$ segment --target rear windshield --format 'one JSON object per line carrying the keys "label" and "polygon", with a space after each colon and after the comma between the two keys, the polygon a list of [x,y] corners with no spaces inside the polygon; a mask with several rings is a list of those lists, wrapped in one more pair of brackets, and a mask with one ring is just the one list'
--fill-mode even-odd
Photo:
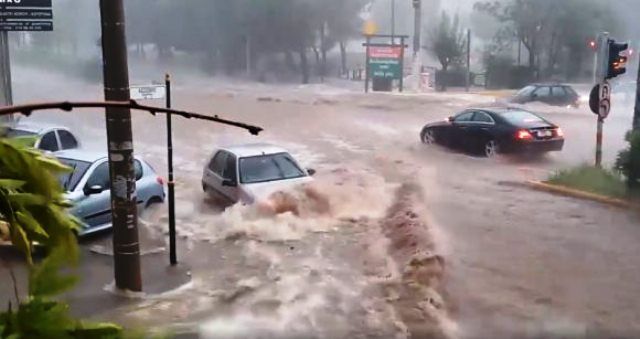
{"label": "rear windshield", "polygon": [[572,96],[578,96],[574,89],[568,86],[565,86],[564,88],[566,92],[570,94]]}
{"label": "rear windshield", "polygon": [[538,116],[530,112],[524,111],[509,111],[500,115],[510,123],[516,125],[528,124],[538,122],[545,122],[545,120]]}
{"label": "rear windshield", "polygon": [[91,166],[91,163],[72,159],[59,158],[58,160],[65,165],[71,168],[73,172],[61,173],[58,177],[59,182],[66,191],[73,191],[90,166]]}

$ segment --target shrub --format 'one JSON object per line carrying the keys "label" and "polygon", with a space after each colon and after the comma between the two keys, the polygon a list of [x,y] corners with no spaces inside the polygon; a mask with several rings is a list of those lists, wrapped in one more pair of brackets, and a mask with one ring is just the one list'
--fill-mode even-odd
{"label": "shrub", "polygon": [[627,148],[619,152],[615,165],[616,169],[622,173],[627,179],[627,185],[629,189],[637,192],[640,188],[640,131],[631,131],[627,134],[626,139],[629,144]]}

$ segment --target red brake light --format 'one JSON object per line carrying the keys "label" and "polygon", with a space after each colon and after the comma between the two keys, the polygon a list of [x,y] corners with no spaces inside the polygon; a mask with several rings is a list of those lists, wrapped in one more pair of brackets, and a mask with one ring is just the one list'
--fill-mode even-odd
{"label": "red brake light", "polygon": [[556,135],[559,137],[563,137],[564,135],[564,133],[562,129],[561,128],[557,128],[556,131]]}
{"label": "red brake light", "polygon": [[156,179],[158,184],[162,185],[163,187],[164,185],[164,179],[162,177],[158,176]]}
{"label": "red brake light", "polygon": [[517,139],[522,140],[529,140],[533,138],[533,137],[529,131],[525,130],[519,130],[516,135]]}

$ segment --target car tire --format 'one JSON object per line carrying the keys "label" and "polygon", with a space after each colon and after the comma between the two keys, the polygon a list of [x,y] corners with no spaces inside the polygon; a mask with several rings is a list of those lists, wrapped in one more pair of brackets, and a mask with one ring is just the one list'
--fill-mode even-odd
{"label": "car tire", "polygon": [[435,144],[437,140],[435,131],[433,129],[427,128],[422,131],[421,135],[421,139],[422,143],[429,145]]}
{"label": "car tire", "polygon": [[484,156],[487,158],[491,158],[496,156],[499,152],[499,146],[496,140],[492,139],[490,139],[485,143],[482,151]]}

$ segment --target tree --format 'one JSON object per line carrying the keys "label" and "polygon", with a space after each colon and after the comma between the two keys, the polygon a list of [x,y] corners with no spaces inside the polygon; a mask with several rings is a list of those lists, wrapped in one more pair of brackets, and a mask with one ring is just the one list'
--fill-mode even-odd
{"label": "tree", "polygon": [[[79,256],[76,239],[73,233],[78,227],[78,222],[67,213],[66,209],[71,206],[64,202],[63,192],[56,176],[70,169],[35,150],[27,148],[29,142],[15,141],[0,138],[0,239],[7,239],[24,254],[29,270],[28,300],[21,301],[17,291],[16,281],[9,266],[16,294],[16,310],[10,302],[7,312],[0,312],[0,338],[36,338],[40,337],[63,338],[118,338],[122,336],[122,328],[113,324],[93,324],[73,319],[68,313],[68,304],[49,299],[69,288],[76,282],[76,277],[69,274],[59,274],[62,267],[76,264]],[[35,265],[32,256],[32,248],[36,242],[48,256],[40,263]]]}
{"label": "tree", "polygon": [[[459,19],[457,15],[452,19],[446,12],[443,12],[438,25],[431,33],[429,47],[431,51],[437,58],[441,64],[443,73],[445,75],[449,67],[449,66],[460,62],[465,50],[465,40],[464,35],[459,26]],[[441,82],[443,90],[446,90],[446,81]]]}

